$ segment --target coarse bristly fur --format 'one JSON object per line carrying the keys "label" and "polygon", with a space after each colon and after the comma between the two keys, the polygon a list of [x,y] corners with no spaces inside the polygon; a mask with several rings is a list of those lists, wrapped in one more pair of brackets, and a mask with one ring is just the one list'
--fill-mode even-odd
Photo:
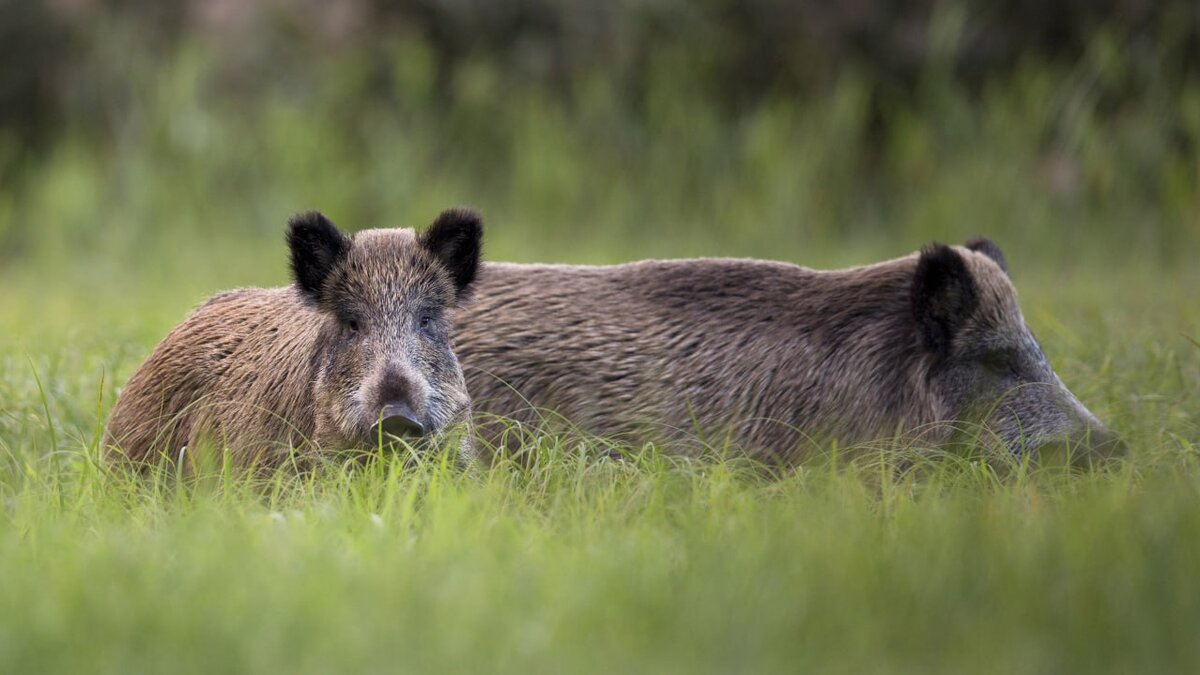
{"label": "coarse bristly fur", "polygon": [[586,432],[634,443],[654,440],[682,453],[732,445],[759,459],[791,462],[807,444],[835,440],[852,445],[891,437],[936,444],[949,442],[964,421],[1015,453],[1065,440],[1108,451],[1117,440],[1062,384],[1026,326],[998,247],[980,238],[963,247],[931,245],[918,254],[873,265],[834,271],[816,271],[787,263],[737,259],[655,260],[612,266],[485,264],[475,286],[475,301],[461,312],[456,346],[482,426],[494,415],[534,425],[557,417]]}
{"label": "coarse bristly fur", "polygon": [[[382,410],[400,406],[419,428],[437,436],[470,420],[470,405],[461,368],[451,348],[451,311],[467,295],[479,261],[482,221],[473,211],[458,209],[446,211],[420,236],[410,229],[367,230],[346,236],[319,212],[302,213],[289,220],[287,237],[294,283],[284,288],[235,290],[212,297],[165,337],[125,386],[110,417],[105,441],[111,455],[140,463],[179,457],[185,447],[204,441],[229,450],[238,463],[272,467],[289,457],[311,457],[317,450],[377,447]],[[461,455],[473,453],[469,434],[462,434]]]}

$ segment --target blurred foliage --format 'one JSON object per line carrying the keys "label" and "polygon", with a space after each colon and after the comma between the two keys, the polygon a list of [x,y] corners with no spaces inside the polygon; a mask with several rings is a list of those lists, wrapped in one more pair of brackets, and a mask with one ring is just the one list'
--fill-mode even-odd
{"label": "blurred foliage", "polygon": [[1110,255],[1188,261],[1200,238],[1200,29],[1200,8],[1189,2],[950,2],[684,1],[409,0],[138,2],[0,0],[0,179],[0,257],[100,252],[123,258],[152,254],[156,240],[222,231],[274,238],[289,212],[316,206],[349,227],[422,223],[447,203],[476,203],[490,218],[493,257],[587,259],[729,252],[779,257],[843,245],[893,254],[931,238],[954,240],[982,231],[1020,252],[1055,259],[1091,248]]}
{"label": "blurred foliage", "polygon": [[[655,90],[654,71],[666,64],[705,100],[733,113],[773,96],[815,95],[834,87],[844,71],[854,68],[868,83],[873,102],[911,102],[931,66],[975,92],[1031,61],[1063,67],[1075,67],[1100,32],[1109,31],[1122,49],[1096,86],[1111,104],[1140,95],[1159,78],[1182,83],[1200,62],[1200,10],[1191,2],[1142,0],[1073,0],[1055,3],[972,0],[962,2],[859,0],[835,4],[813,0],[641,0],[549,2],[545,0],[334,0],[197,0],[169,3],[146,0],[49,0],[38,2],[3,0],[7,82],[0,108],[13,112],[50,107],[67,116],[91,116],[93,104],[126,105],[137,80],[123,70],[136,60],[169,57],[181,40],[196,37],[219,45],[226,83],[256,90],[265,84],[306,78],[305,71],[334,54],[355,53],[378,103],[396,105],[412,93],[396,87],[395,73],[406,66],[396,60],[391,44],[398,36],[425,44],[434,70],[431,84],[443,105],[456,102],[475,62],[484,61],[505,82],[531,85],[571,100],[577,77],[600,74],[636,108]],[[888,126],[887,109],[877,109],[875,123]]]}

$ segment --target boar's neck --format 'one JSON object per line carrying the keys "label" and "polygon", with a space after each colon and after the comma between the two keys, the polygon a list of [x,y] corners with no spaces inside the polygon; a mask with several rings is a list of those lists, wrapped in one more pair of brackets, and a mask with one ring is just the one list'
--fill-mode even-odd
{"label": "boar's neck", "polygon": [[787,369],[795,381],[783,391],[791,392],[798,419],[815,432],[836,436],[849,443],[881,438],[934,421],[937,416],[937,406],[926,386],[927,358],[918,341],[911,306],[911,286],[914,258],[905,258],[869,266],[830,272],[802,271],[797,274],[795,286],[790,290],[790,311],[780,340],[789,346],[777,352],[790,362]]}

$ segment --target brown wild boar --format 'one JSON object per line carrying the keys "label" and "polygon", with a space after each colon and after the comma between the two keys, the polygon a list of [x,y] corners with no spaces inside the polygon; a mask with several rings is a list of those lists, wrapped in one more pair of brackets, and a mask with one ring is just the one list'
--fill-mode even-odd
{"label": "brown wild boar", "polygon": [[[183,448],[203,439],[230,450],[237,463],[273,467],[297,451],[301,460],[316,450],[376,447],[384,438],[435,436],[469,419],[470,405],[463,375],[450,343],[450,310],[465,297],[477,271],[483,223],[476,213],[465,210],[445,210],[422,235],[407,229],[365,230],[348,237],[316,211],[292,217],[287,234],[294,284],[284,288],[238,290],[217,295],[197,309],[158,345],[122,390],[107,427],[109,452],[142,464],[164,456],[178,458]],[[463,456],[473,451],[468,434],[463,434]]]}
{"label": "brown wild boar", "polygon": [[1014,453],[1060,442],[1108,453],[1121,443],[1063,385],[1025,323],[1001,253],[991,242],[978,238],[959,248],[935,244],[913,255],[873,265],[835,271],[817,271],[785,263],[735,259],[663,260],[608,266],[489,264],[482,266],[472,304],[463,309],[456,345],[476,411],[529,423],[557,415],[584,431],[629,442],[662,441],[682,453],[729,443],[760,459],[791,462],[808,443],[839,440],[844,446],[891,438],[936,445],[954,440],[964,430],[998,442]]}

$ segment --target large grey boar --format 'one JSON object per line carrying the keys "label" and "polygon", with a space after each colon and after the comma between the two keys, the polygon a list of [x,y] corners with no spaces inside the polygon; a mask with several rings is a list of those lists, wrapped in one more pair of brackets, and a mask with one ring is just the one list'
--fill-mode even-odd
{"label": "large grey boar", "polygon": [[1064,386],[1026,325],[999,249],[981,238],[959,248],[935,244],[914,255],[869,266],[825,272],[777,262],[728,259],[647,261],[615,266],[484,264],[456,343],[476,411],[529,423],[558,416],[588,432],[628,441],[657,440],[683,452],[731,443],[761,460],[792,461],[798,449],[813,441],[858,444],[888,437],[941,445],[965,429],[1017,452],[1059,443],[1108,453],[1121,444]]}
{"label": "large grey boar", "polygon": [[[290,220],[287,234],[294,284],[284,288],[239,290],[217,295],[202,305],[164,339],[131,378],[118,399],[106,431],[111,453],[142,463],[166,456],[177,458],[183,448],[203,439],[230,450],[239,463],[271,467],[292,455],[292,450],[375,447],[383,438],[433,436],[469,419],[470,403],[461,369],[450,345],[450,310],[465,296],[476,274],[483,225],[477,214],[464,210],[447,210],[421,236],[408,229],[367,230],[348,237],[318,212],[300,214]],[[463,454],[472,453],[469,436],[463,434]]]}

